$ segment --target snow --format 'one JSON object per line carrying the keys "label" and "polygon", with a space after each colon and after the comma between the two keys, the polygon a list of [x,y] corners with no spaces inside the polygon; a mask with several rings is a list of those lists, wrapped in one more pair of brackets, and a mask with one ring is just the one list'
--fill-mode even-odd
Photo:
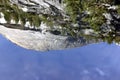
{"label": "snow", "polygon": [[104,3],[101,5],[108,7],[110,7],[110,4],[104,4]]}
{"label": "snow", "polygon": [[21,8],[24,12],[28,12],[28,9],[24,7],[25,8]]}
{"label": "snow", "polygon": [[2,13],[0,13],[1,17],[0,19],[0,23],[6,23],[6,20],[4,18],[4,14]]}
{"label": "snow", "polygon": [[119,7],[115,6],[111,6],[107,9],[111,9],[115,10]]}
{"label": "snow", "polygon": [[93,31],[95,30],[90,29],[86,29],[83,31],[85,35],[89,35],[95,32]]}
{"label": "snow", "polygon": [[111,20],[112,20],[112,19],[111,15],[107,13],[103,13],[103,15],[104,15],[106,19]]}
{"label": "snow", "polygon": [[40,4],[41,5],[45,7],[49,7],[50,6],[42,1],[44,0],[30,0]]}

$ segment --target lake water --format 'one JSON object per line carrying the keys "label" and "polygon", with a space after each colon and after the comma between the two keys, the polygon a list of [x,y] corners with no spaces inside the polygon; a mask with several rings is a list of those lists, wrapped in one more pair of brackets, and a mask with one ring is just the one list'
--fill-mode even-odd
{"label": "lake water", "polygon": [[113,44],[110,45],[106,43],[92,44],[79,48],[63,50],[59,50],[46,52],[41,52],[30,50],[25,49],[18,46],[12,43],[0,35],[0,80],[120,80],[120,47]]}

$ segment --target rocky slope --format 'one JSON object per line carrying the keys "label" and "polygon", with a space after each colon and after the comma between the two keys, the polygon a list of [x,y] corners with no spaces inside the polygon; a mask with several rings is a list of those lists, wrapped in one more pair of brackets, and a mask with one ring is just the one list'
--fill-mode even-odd
{"label": "rocky slope", "polygon": [[5,37],[14,43],[20,46],[25,48],[30,49],[41,51],[56,50],[61,50],[67,48],[71,48],[83,46],[91,43],[96,42],[91,40],[89,41],[87,41],[84,39],[82,37],[77,40],[67,36],[64,36],[54,35],[48,32],[44,33],[44,34],[39,32],[27,30],[23,30],[15,29],[7,28],[3,26],[0,26],[1,30],[0,28],[0,34],[4,35]]}
{"label": "rocky slope", "polygon": [[[1,25],[0,28],[0,34],[4,35],[5,37],[14,43],[22,47],[29,49],[37,50],[42,51],[55,50],[59,50],[67,48],[71,48],[83,46],[91,43],[95,43],[95,40],[89,40],[91,41],[86,40],[81,37],[79,39],[75,39],[68,36],[64,36],[52,34],[49,32],[47,32],[47,29],[50,29],[44,24],[40,24],[42,32],[38,31],[25,30],[15,29],[8,28]],[[23,8],[23,11],[36,13],[41,14],[59,15],[66,17],[64,16],[67,16],[63,13],[65,13],[64,9],[64,5],[63,5],[61,0],[10,0],[12,4],[17,4],[22,10]],[[6,23],[3,17],[0,21],[2,23]]]}

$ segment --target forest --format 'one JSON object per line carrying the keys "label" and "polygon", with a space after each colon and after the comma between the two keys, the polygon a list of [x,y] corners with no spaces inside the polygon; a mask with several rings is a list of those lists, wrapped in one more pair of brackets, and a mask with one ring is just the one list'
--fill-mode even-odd
{"label": "forest", "polygon": [[[109,43],[115,42],[118,43],[120,42],[120,0],[63,0],[59,0],[60,3],[65,4],[64,8],[65,12],[65,16],[63,16],[61,12],[54,6],[50,4],[51,8],[51,10],[56,14],[51,14],[32,12],[26,12],[22,10],[19,6],[15,4],[11,4],[10,0],[0,0],[0,11],[3,15],[4,13],[4,17],[7,22],[7,24],[11,24],[11,20],[14,20],[16,25],[20,22],[21,29],[25,29],[25,26],[26,22],[29,22],[32,27],[33,25],[36,30],[36,27],[40,27],[40,26],[42,22],[46,24],[51,28],[50,32],[52,32],[55,34],[65,36],[70,36],[77,39],[78,38],[82,36],[83,37],[87,39],[94,39],[98,41],[100,40],[105,41]],[[54,29],[53,28],[54,24],[56,26],[60,26],[60,28]],[[85,34],[85,30],[87,30],[92,31],[88,34]],[[29,6],[31,5],[26,5]],[[60,34],[57,34],[58,33]]]}

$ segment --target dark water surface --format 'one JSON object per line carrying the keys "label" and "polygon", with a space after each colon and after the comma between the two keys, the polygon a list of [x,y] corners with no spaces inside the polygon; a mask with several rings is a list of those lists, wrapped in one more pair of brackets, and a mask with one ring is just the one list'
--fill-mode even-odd
{"label": "dark water surface", "polygon": [[29,50],[24,49],[18,46],[17,46],[4,38],[5,37],[0,36],[0,80],[120,80],[120,47],[113,44],[110,45],[106,43],[93,44],[89,45],[79,48],[57,51],[59,50],[54,51],[44,52],[40,52]]}

